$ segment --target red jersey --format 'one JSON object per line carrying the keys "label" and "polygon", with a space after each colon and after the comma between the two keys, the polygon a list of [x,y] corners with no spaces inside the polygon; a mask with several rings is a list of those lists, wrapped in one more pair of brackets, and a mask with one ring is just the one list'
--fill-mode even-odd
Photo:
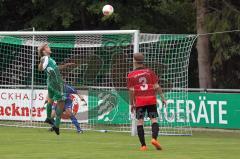
{"label": "red jersey", "polygon": [[127,81],[128,89],[133,89],[134,92],[135,106],[138,107],[150,105],[155,105],[157,102],[155,87],[155,84],[158,84],[158,78],[156,74],[150,69],[146,68],[140,68],[133,71],[128,74],[128,79]]}

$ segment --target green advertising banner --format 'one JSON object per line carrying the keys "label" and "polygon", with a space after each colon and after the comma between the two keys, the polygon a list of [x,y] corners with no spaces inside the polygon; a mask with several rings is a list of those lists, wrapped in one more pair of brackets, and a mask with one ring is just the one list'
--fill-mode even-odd
{"label": "green advertising banner", "polygon": [[191,109],[189,114],[192,128],[193,127],[204,127],[217,128],[221,128],[240,129],[240,94],[236,94],[216,93],[189,93],[188,102],[187,100],[186,107],[190,106],[190,110]]}
{"label": "green advertising banner", "polygon": [[[167,107],[164,107],[159,98],[158,102],[159,122],[161,126],[167,123],[172,125],[170,126],[188,125],[185,123],[189,123],[193,127],[198,127],[221,128],[236,129],[240,129],[240,94],[214,93],[188,93],[188,98],[185,96],[175,99],[167,99]],[[89,118],[95,121],[95,123],[123,124],[127,124],[130,123],[129,113],[128,98],[128,91],[111,91],[93,90],[89,92]],[[166,95],[169,97],[177,97],[176,93]]]}
{"label": "green advertising banner", "polygon": [[89,94],[88,100],[89,112],[89,118],[91,122],[101,124],[130,124],[129,114],[128,97],[128,93],[125,91],[106,90],[102,90],[98,89],[100,90],[90,90],[88,94]]}

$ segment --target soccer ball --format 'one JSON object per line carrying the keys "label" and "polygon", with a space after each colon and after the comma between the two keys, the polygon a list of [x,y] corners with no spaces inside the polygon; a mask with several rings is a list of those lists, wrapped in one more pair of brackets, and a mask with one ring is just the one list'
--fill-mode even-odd
{"label": "soccer ball", "polygon": [[113,7],[110,5],[105,5],[102,10],[103,14],[106,16],[107,16],[111,15],[114,11]]}

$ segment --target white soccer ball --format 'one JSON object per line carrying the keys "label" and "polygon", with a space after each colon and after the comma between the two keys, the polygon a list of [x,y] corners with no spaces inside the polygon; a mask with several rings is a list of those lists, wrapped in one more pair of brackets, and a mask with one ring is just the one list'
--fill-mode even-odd
{"label": "white soccer ball", "polygon": [[106,16],[107,16],[111,15],[114,11],[113,7],[110,5],[105,5],[102,10],[103,14]]}

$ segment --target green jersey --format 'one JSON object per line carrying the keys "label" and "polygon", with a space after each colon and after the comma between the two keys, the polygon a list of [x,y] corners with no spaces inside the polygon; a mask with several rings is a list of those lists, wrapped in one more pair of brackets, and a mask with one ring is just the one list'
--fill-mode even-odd
{"label": "green jersey", "polygon": [[54,59],[50,57],[46,58],[43,64],[43,68],[45,72],[47,75],[47,85],[48,89],[49,97],[55,100],[59,100],[62,99],[63,93],[64,82],[62,78],[58,67]]}

